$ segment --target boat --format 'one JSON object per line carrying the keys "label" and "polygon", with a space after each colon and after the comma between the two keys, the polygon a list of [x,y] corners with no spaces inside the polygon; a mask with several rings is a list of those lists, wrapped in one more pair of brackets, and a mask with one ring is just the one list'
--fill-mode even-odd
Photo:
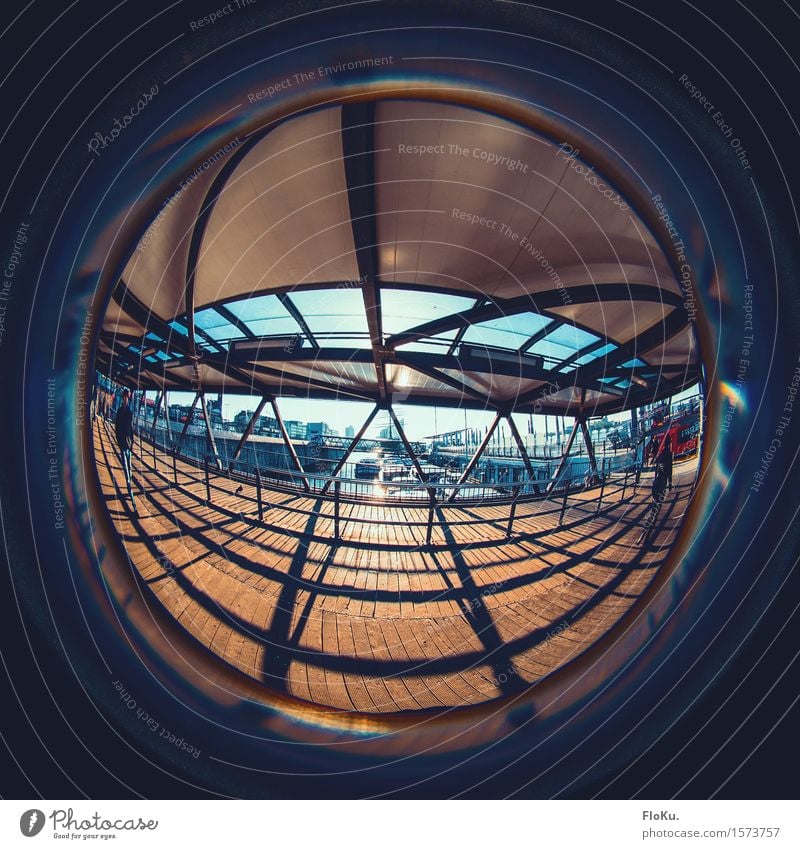
{"label": "boat", "polygon": [[355,472],[356,479],[374,479],[379,477],[381,473],[381,462],[376,458],[369,457],[361,460],[356,463]]}

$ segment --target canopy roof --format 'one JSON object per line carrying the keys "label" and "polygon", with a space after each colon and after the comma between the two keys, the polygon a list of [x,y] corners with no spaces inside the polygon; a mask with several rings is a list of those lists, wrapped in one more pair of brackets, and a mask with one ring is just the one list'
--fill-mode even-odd
{"label": "canopy roof", "polygon": [[547,138],[503,119],[460,106],[420,101],[391,100],[318,109],[261,131],[187,180],[154,220],[124,270],[103,323],[98,353],[99,369],[128,384],[149,387],[320,397],[563,413],[583,406],[597,412],[613,412],[678,392],[698,380],[698,352],[680,288],[659,245],[646,226],[603,179],[586,179],[586,169]]}

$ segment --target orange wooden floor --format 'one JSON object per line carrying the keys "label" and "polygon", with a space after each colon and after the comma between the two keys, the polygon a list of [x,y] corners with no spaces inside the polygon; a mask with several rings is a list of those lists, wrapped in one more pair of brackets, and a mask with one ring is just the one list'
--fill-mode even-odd
{"label": "orange wooden floor", "polygon": [[203,471],[178,461],[175,485],[171,459],[158,451],[155,469],[150,447],[133,461],[138,516],[131,511],[117,451],[107,425],[98,419],[94,433],[98,471],[110,514],[135,566],[154,598],[194,637],[225,662],[276,689],[319,704],[366,712],[390,712],[472,705],[516,691],[566,663],[607,631],[639,596],[665,560],[682,521],[697,465],[675,466],[675,485],[664,505],[649,546],[636,545],[650,497],[647,475],[636,492],[608,487],[600,512],[596,511],[597,490],[570,499],[563,526],[559,526],[560,499],[519,504],[511,540],[505,539],[508,505],[440,508],[430,547],[424,544],[427,508],[342,504],[342,542],[333,543],[332,502],[311,496],[263,490],[270,507],[258,523],[254,488],[212,476],[212,503],[207,505]]}

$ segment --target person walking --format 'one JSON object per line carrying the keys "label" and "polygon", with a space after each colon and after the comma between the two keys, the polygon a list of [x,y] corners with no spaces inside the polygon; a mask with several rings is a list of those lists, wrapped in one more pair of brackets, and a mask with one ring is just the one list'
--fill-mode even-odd
{"label": "person walking", "polygon": [[662,463],[664,463],[667,482],[667,489],[672,490],[673,462],[672,439],[669,432],[667,432],[660,454]]}
{"label": "person walking", "polygon": [[117,444],[121,454],[123,469],[125,475],[128,492],[134,514],[136,513],[131,465],[131,454],[133,446],[133,417],[130,405],[130,393],[129,389],[123,389],[120,406],[116,413],[115,426],[115,433]]}
{"label": "person walking", "polygon": [[667,433],[659,446],[655,460],[654,475],[651,492],[652,501],[645,517],[643,530],[636,544],[642,544],[648,540],[654,528],[663,503],[665,499],[667,488],[671,487],[672,469],[672,458],[671,443],[669,433]]}

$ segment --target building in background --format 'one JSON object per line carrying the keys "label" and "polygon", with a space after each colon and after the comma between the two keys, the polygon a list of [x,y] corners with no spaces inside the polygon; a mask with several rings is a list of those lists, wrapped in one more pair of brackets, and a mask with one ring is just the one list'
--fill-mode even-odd
{"label": "building in background", "polygon": [[306,438],[306,424],[300,421],[294,420],[286,420],[284,423],[290,439],[302,439]]}
{"label": "building in background", "polygon": [[305,434],[305,439],[311,439],[317,436],[334,436],[338,435],[338,432],[332,428],[325,422],[310,422],[306,425]]}

